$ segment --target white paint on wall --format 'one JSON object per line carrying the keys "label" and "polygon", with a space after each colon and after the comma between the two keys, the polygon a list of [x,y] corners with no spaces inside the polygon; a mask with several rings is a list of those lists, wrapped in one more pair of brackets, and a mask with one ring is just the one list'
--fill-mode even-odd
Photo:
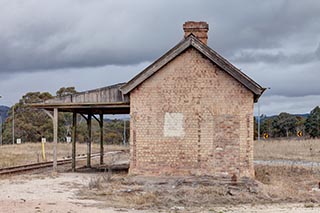
{"label": "white paint on wall", "polygon": [[183,137],[185,133],[184,131],[183,122],[183,114],[181,113],[165,113],[164,124],[164,136],[167,137]]}

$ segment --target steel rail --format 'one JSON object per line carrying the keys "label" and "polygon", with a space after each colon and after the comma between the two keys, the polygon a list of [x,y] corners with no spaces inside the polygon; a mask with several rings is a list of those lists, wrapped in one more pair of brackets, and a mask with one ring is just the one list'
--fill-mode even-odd
{"label": "steel rail", "polygon": [[[27,171],[39,169],[43,168],[52,167],[53,165],[53,161],[49,161],[45,162],[35,163],[22,165],[14,166],[10,167],[0,168],[0,175],[17,173]],[[61,159],[57,161],[57,164],[60,165],[68,164],[72,162],[72,159],[70,158],[66,159]],[[87,157],[86,153],[85,155],[79,156],[76,157],[76,160],[83,160],[87,158]],[[111,152],[107,152],[106,155],[111,154],[119,153],[123,151],[109,151]],[[92,155],[91,153],[91,158],[94,157],[99,157],[100,155],[100,153],[93,153]]]}

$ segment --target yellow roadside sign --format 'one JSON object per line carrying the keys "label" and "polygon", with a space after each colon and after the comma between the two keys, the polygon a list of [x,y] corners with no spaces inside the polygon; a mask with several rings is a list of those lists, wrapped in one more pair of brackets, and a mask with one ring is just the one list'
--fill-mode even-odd
{"label": "yellow roadside sign", "polygon": [[264,139],[268,139],[269,137],[268,133],[264,133],[263,135]]}

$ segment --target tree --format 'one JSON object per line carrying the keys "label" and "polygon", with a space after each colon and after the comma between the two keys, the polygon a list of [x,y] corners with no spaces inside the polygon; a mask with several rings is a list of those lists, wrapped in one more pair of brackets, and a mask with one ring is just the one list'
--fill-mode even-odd
{"label": "tree", "polygon": [[[41,137],[46,137],[48,141],[52,141],[53,135],[53,129],[52,120],[43,110],[30,107],[28,104],[40,102],[53,98],[51,94],[47,92],[28,92],[20,99],[18,103],[11,107],[8,113],[8,117],[4,123],[3,134],[3,143],[12,143],[12,119],[13,111],[14,109],[15,127],[15,138],[20,138],[25,142],[36,142],[41,141]],[[104,142],[115,144],[123,143],[123,134],[124,124],[123,120],[107,120],[104,125],[105,135]],[[59,112],[58,128],[58,137],[59,141],[66,141],[66,136],[70,136],[71,132],[72,118],[72,114],[65,112]],[[82,116],[78,114],[77,133],[77,142],[87,142],[87,125],[86,121]],[[77,92],[74,87],[61,87],[56,93],[59,97],[76,93]],[[92,123],[92,136],[95,141],[99,141],[100,137],[99,124],[93,118]],[[126,141],[128,141],[129,133],[129,122],[126,122]]]}
{"label": "tree", "polygon": [[266,133],[271,137],[287,137],[296,136],[296,133],[304,129],[305,119],[303,116],[295,115],[283,112],[276,116],[273,116],[269,117],[263,116],[261,117],[261,121],[260,132],[261,136],[265,133]]}
{"label": "tree", "polygon": [[260,129],[261,131],[261,135],[262,137],[264,133],[266,133],[270,136],[268,137],[273,137],[274,133],[274,129],[273,125],[272,125],[275,118],[276,117],[268,117],[270,118],[265,118],[262,120]]}
{"label": "tree", "polygon": [[115,119],[113,120],[106,120],[105,122],[104,129],[105,135],[106,133],[105,142],[108,144],[120,144],[123,142],[123,138],[124,124],[126,125],[126,140],[128,143],[129,137],[129,133],[130,129],[129,125],[130,125],[128,121],[124,122],[123,120]]}
{"label": "tree", "polygon": [[305,126],[306,133],[310,135],[310,137],[314,137],[312,138],[319,137],[320,135],[320,108],[317,106],[311,111],[309,117],[306,119]]}
{"label": "tree", "polygon": [[47,92],[29,92],[22,97],[17,104],[11,107],[8,113],[8,117],[6,121],[4,126],[3,139],[5,143],[12,143],[12,127],[13,111],[14,109],[15,129],[15,138],[20,138],[24,141],[31,142],[40,141],[41,136],[44,136],[48,138],[52,138],[52,123],[50,118],[41,110],[30,107],[28,104],[33,103],[44,101],[53,98],[51,94]]}
{"label": "tree", "polygon": [[302,116],[297,116],[296,128],[296,132],[300,131],[304,131],[305,128],[306,118]]}
{"label": "tree", "polygon": [[[60,114],[59,112],[58,129],[58,135],[59,141],[66,141],[66,137],[71,135],[72,117],[72,113],[66,112],[61,112]],[[61,87],[60,89],[56,91],[56,96],[59,97],[70,95],[77,93],[75,87]],[[79,132],[79,134],[83,134],[83,132]]]}
{"label": "tree", "polygon": [[274,128],[275,132],[274,132],[276,136],[281,137],[288,137],[294,135],[295,135],[296,129],[296,124],[298,120],[295,115],[292,115],[288,113],[282,112],[275,118],[272,124]]}
{"label": "tree", "polygon": [[76,89],[74,88],[76,87],[62,87],[57,91],[56,92],[56,96],[59,97],[65,96],[67,95],[71,95],[77,93]]}

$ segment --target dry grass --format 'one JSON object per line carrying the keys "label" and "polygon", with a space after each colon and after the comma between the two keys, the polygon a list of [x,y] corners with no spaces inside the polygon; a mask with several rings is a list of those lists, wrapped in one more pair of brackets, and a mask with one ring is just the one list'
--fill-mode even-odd
{"label": "dry grass", "polygon": [[[274,141],[270,140],[266,141],[255,141],[254,146],[254,158],[258,160],[283,159],[298,160],[315,161],[320,162],[320,139],[313,140],[288,140]],[[41,143],[25,143],[18,145],[6,145],[0,146],[0,168],[30,163],[42,162]],[[59,143],[58,146],[58,158],[71,156],[71,144]],[[52,160],[53,143],[46,143],[45,146],[47,160]],[[77,144],[77,154],[86,154],[86,144]],[[121,146],[111,146],[105,146],[105,150],[117,150],[124,148]],[[99,152],[99,145],[94,143],[92,146],[92,153]]]}
{"label": "dry grass", "polygon": [[[193,182],[188,181],[188,177],[171,177],[167,179],[164,177],[147,177],[119,175],[102,174],[98,177],[91,180],[86,189],[82,189],[80,194],[84,197],[96,199],[104,202],[106,206],[131,208],[140,209],[149,209],[151,208],[166,211],[173,208],[182,208],[182,211],[192,208],[210,208],[214,209],[215,205],[247,203],[255,204],[268,203],[290,203],[301,202],[306,204],[306,206],[318,206],[320,201],[320,188],[318,192],[318,184],[320,180],[320,171],[313,168],[305,168],[293,165],[287,166],[271,166],[255,165],[256,177],[256,181],[251,180],[244,184],[239,184],[235,186],[231,184],[215,183],[213,178],[206,179],[206,177],[192,177]],[[255,142],[255,159],[262,159],[266,160],[275,159],[306,160],[311,161],[320,161],[320,140],[305,140],[295,141],[283,140],[281,141],[271,141]]]}
{"label": "dry grass", "polygon": [[[252,204],[282,202],[304,202],[308,206],[313,206],[313,203],[320,203],[320,191],[313,191],[312,189],[317,187],[320,180],[320,172],[313,169],[294,166],[268,166],[256,165],[255,168],[257,181],[249,180],[244,184],[232,185],[234,184],[221,184],[221,182],[215,182],[214,178],[204,177],[148,177],[132,176],[125,174],[101,173],[89,181],[87,187],[80,190],[80,195],[84,198],[91,198],[103,201],[106,206],[123,208],[148,209],[172,210],[178,209],[199,208],[214,208],[214,205],[248,203]],[[280,141],[271,141],[255,142],[255,159],[288,159],[297,160],[320,161],[320,140],[313,140],[289,141],[284,140]],[[41,143],[28,143],[19,145],[6,145],[0,147],[0,167],[36,162],[41,159]],[[71,144],[58,144],[58,154],[59,158],[71,155]],[[113,162],[128,159],[128,153],[122,153],[122,155],[108,156],[104,162]],[[77,153],[86,154],[86,144],[77,144]],[[46,143],[46,149],[49,160],[52,158],[52,144]],[[124,149],[121,146],[106,146],[105,150],[115,150]],[[98,144],[93,144],[92,148],[92,152],[98,152],[99,148]]]}
{"label": "dry grass", "polygon": [[165,209],[180,208],[209,207],[216,204],[234,204],[252,202],[257,200],[256,195],[258,187],[254,181],[250,180],[247,182],[236,185],[230,184],[223,184],[211,177],[153,177],[131,176],[115,174],[111,176],[104,177],[104,175],[110,175],[106,173],[92,179],[89,183],[87,188],[83,188],[79,193],[81,197],[103,201],[105,206],[111,207],[124,208],[147,209]]}
{"label": "dry grass", "polygon": [[[24,144],[6,145],[0,146],[0,168],[6,167],[26,164],[30,163],[43,162],[42,156],[42,152],[41,143],[22,143]],[[71,157],[72,144],[62,143],[58,143],[57,149],[57,153],[58,159],[65,157]],[[47,161],[53,160],[53,143],[45,143],[45,149]],[[76,148],[77,150],[77,155],[86,154],[86,144],[80,144],[78,143]],[[124,148],[120,146],[112,145],[110,146],[105,146],[105,151],[112,150],[119,150]],[[92,153],[96,153],[100,151],[100,148],[98,144],[92,144]]]}
{"label": "dry grass", "polygon": [[320,173],[316,171],[310,169],[297,166],[265,166],[259,165],[255,166],[256,180],[260,181],[265,184],[262,185],[264,193],[265,193],[270,197],[273,202],[293,202],[320,203],[320,193],[318,184],[320,180]]}
{"label": "dry grass", "polygon": [[283,159],[312,161],[320,162],[320,139],[311,139],[307,140],[277,140],[279,141],[273,140],[263,140],[259,142],[257,141],[254,142],[254,156],[255,160],[260,160]]}
{"label": "dry grass", "polygon": [[199,209],[198,213],[202,208],[207,209],[215,209],[215,206],[228,205],[232,205],[248,203],[252,205],[270,203],[294,203],[301,202],[308,206],[319,206],[320,198],[320,193],[317,189],[320,178],[320,174],[308,169],[300,167],[276,166],[259,166],[255,166],[257,182],[246,178],[244,182],[239,182],[236,184],[219,182],[212,177],[153,177],[131,176],[116,174],[111,175],[107,173],[100,174],[89,182],[87,187],[80,190],[79,195],[83,198],[87,198],[102,201],[103,206],[121,208],[150,209],[154,209],[166,212],[184,212],[190,209]]}

